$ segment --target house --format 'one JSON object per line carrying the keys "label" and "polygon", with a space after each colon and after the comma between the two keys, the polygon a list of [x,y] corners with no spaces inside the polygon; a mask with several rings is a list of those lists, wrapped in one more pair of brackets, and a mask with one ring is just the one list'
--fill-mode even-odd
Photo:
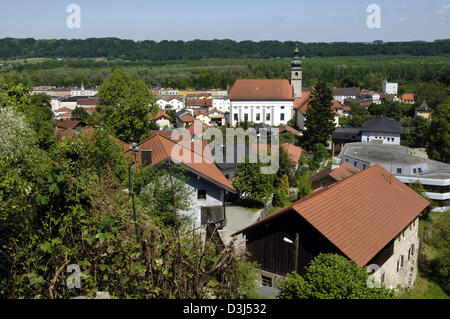
{"label": "house", "polygon": [[179,113],[181,114],[177,114],[176,122],[177,124],[177,128],[185,128],[190,125],[193,124],[194,120],[196,120],[197,119],[190,114],[190,113],[185,110],[182,110],[184,111]]}
{"label": "house", "polygon": [[94,98],[90,97],[88,98],[78,98],[76,102],[77,106],[77,107],[88,108],[94,108],[99,104],[99,100],[98,98]]}
{"label": "house", "polygon": [[[306,130],[305,122],[307,109],[310,107],[312,100],[312,89],[309,88],[304,90],[301,98],[294,100],[294,105],[295,115],[297,127],[301,130]],[[335,99],[333,99],[331,108],[334,115],[334,122],[336,126],[339,126],[339,116],[347,116],[351,113],[351,108],[342,104]]]}
{"label": "house", "polygon": [[424,118],[429,119],[432,112],[433,111],[431,107],[429,107],[425,99],[420,106],[415,109],[415,116],[420,116]]}
{"label": "house", "polygon": [[72,96],[71,93],[71,89],[69,88],[54,88],[52,91],[52,96],[57,97],[67,97],[67,98]]}
{"label": "house", "polygon": [[345,99],[349,98],[356,99],[361,97],[361,89],[356,87],[353,87],[349,88],[331,88],[332,92],[333,98],[341,104],[343,104]]}
{"label": "house", "polygon": [[349,128],[337,127],[331,136],[332,142],[332,157],[334,157],[342,150],[343,146],[347,143],[360,142],[361,140],[361,133],[360,128]]}
{"label": "house", "polygon": [[163,129],[167,127],[171,127],[172,126],[170,120],[171,122],[171,117],[165,113],[162,109],[158,109],[157,113],[153,118],[153,119],[160,129]]}
{"label": "house", "polygon": [[363,126],[361,129],[361,142],[368,143],[373,143],[371,142],[386,144],[391,144],[400,145],[400,136],[402,132],[402,127],[400,122],[392,120],[385,118],[376,118],[369,120],[365,121]]}
{"label": "house", "polygon": [[396,96],[398,93],[398,83],[393,83],[387,82],[386,78],[383,82],[383,93],[392,95]]}
{"label": "house", "polygon": [[390,288],[403,287],[411,287],[417,275],[417,259],[419,243],[418,232],[418,215],[430,204],[425,199],[393,176],[378,164],[340,181],[333,185],[318,190],[282,210],[267,217],[237,232],[233,236],[244,235],[246,242],[246,248],[250,256],[250,260],[256,262],[260,265],[261,280],[265,285],[277,287],[281,279],[287,274],[294,271],[301,275],[305,275],[305,269],[319,253],[335,253],[354,261],[360,267],[377,265],[374,277]]}
{"label": "house", "polygon": [[311,177],[310,182],[311,180],[312,189],[315,190],[319,188],[323,188],[334,184],[338,182],[359,172],[359,169],[351,165],[346,162],[344,162],[335,168],[327,168],[319,172]]}
{"label": "house", "polygon": [[71,120],[67,119],[68,120],[59,120],[54,123],[56,133],[58,140],[60,140],[64,137],[69,138],[71,138],[79,133],[86,128],[87,125],[85,123],[78,121]]}
{"label": "house", "polygon": [[399,180],[407,184],[410,184],[418,181],[423,184],[426,191],[425,195],[434,201],[438,207],[434,210],[439,211],[448,209],[450,205],[450,165],[446,163],[436,161],[425,158],[412,155],[410,149],[406,146],[371,143],[347,143],[337,158],[340,163],[347,162],[353,166],[363,170],[371,166],[378,164],[395,176]]}
{"label": "house", "polygon": [[183,97],[179,96],[158,96],[157,99],[156,103],[159,107],[165,111],[172,110],[178,111],[184,108],[184,102]]}
{"label": "house", "polygon": [[208,116],[210,120],[209,124],[208,122],[207,124],[215,125],[219,127],[221,127],[226,124],[225,112],[215,108],[213,108],[209,111],[208,112]]}
{"label": "house", "polygon": [[228,94],[223,94],[225,95],[213,95],[212,98],[212,108],[215,109],[219,110],[225,113],[228,113],[230,110],[230,99],[228,98]]}
{"label": "house", "polygon": [[[253,156],[256,158],[256,154],[250,152],[255,152],[248,147],[245,143],[236,143],[230,144],[217,146],[210,150],[215,160],[215,163],[227,179],[231,180],[234,176],[234,170],[239,163],[245,163],[245,157],[248,156],[248,157]],[[219,153],[218,148],[221,148]]]}
{"label": "house", "polygon": [[85,96],[89,97],[93,97],[97,95],[98,94],[98,90],[97,87],[86,87],[82,84],[80,88],[76,87],[74,87],[70,88],[72,97],[85,97]]}
{"label": "house", "polygon": [[402,95],[400,99],[402,103],[410,104],[414,104],[415,102],[415,98],[413,93],[406,93]]}
{"label": "house", "polygon": [[298,163],[301,157],[303,150],[301,147],[293,145],[294,144],[289,143],[285,143],[280,146],[284,149],[288,155],[291,161],[294,165],[295,169],[299,168],[298,167]]}
{"label": "house", "polygon": [[200,98],[194,97],[196,98],[188,97],[187,96],[186,103],[186,108],[195,109],[201,108],[203,109],[207,109],[207,110],[212,107],[212,100],[210,96],[206,97],[208,98]]}
{"label": "house", "polygon": [[73,110],[67,107],[62,107],[53,111],[54,115],[54,118],[57,120],[66,119],[70,119]]}
{"label": "house", "polygon": [[[192,206],[188,211],[180,211],[179,213],[192,218],[194,223],[195,228],[208,225],[210,222],[224,224],[226,211],[225,200],[227,193],[236,193],[235,189],[228,180],[217,167],[206,143],[202,141],[183,143],[178,143],[174,141],[162,134],[157,133],[152,135],[147,139],[138,144],[139,150],[136,154],[136,160],[135,167],[145,167],[150,165],[154,165],[158,166],[166,162],[172,162],[184,169],[184,174],[186,178],[186,185],[190,191]],[[214,220],[214,216],[220,216],[219,220]],[[128,150],[127,154],[132,155],[132,150]]]}

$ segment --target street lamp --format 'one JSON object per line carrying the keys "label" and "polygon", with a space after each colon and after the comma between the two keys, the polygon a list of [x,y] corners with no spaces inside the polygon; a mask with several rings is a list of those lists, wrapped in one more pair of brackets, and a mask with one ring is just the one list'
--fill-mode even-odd
{"label": "street lamp", "polygon": [[140,150],[140,147],[137,146],[137,143],[132,143],[132,145],[128,148],[133,152],[134,156],[134,160],[133,164],[129,166],[129,192],[132,199],[132,203],[133,215],[135,225],[136,233],[136,238],[138,244],[140,241],[139,233],[137,223],[136,213],[135,206],[135,202],[134,193],[131,182],[131,171],[132,167],[136,162],[137,154]]}

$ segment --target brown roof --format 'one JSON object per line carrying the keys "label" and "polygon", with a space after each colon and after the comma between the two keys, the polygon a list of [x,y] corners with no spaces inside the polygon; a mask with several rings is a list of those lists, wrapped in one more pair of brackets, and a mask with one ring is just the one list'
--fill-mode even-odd
{"label": "brown roof", "polygon": [[265,79],[263,80],[237,80],[231,90],[229,96],[231,100],[293,100],[293,93],[292,88],[289,81],[285,79]]}
{"label": "brown roof", "polygon": [[77,125],[81,123],[80,121],[68,120],[60,120],[55,122],[55,126],[59,128],[67,130],[68,129],[74,129]]}
{"label": "brown roof", "polygon": [[325,177],[329,176],[338,181],[342,180],[355,174],[360,171],[358,169],[346,162],[342,162],[337,168],[333,169],[329,168],[323,170],[312,176],[310,180],[313,182],[316,181],[320,180]]}
{"label": "brown roof", "polygon": [[[93,127],[89,127],[78,133],[82,136],[88,137],[92,137],[94,135],[96,128]],[[129,150],[130,145],[123,141],[111,135],[109,135],[109,138],[112,140],[117,142],[122,147],[125,152]]]}
{"label": "brown roof", "polygon": [[67,107],[62,107],[60,108],[59,108],[53,111],[57,113],[64,112],[72,112],[72,109],[71,109]]}
{"label": "brown roof", "polygon": [[289,143],[285,143],[281,145],[288,154],[291,160],[294,164],[297,164],[300,159],[303,149],[302,148]]}
{"label": "brown roof", "polygon": [[169,115],[166,114],[163,110],[159,109],[158,110],[157,114],[152,118],[155,120],[161,117],[164,117],[170,120],[171,119]]}
{"label": "brown roof", "polygon": [[244,232],[256,226],[287,212],[296,212],[321,233],[345,255],[356,262],[360,266],[364,266],[391,241],[428,206],[429,202],[377,164],[326,188],[322,188],[288,207],[240,231],[236,234]]}
{"label": "brown roof", "polygon": [[84,105],[88,106],[95,105],[99,104],[99,99],[97,98],[80,98],[78,99],[77,100],[77,105]]}
{"label": "brown roof", "polygon": [[406,93],[401,96],[401,100],[414,100],[415,98],[414,99],[414,94],[412,93]]}
{"label": "brown roof", "polygon": [[189,114],[186,114],[184,115],[180,117],[179,116],[179,120],[186,123],[191,122],[192,122],[196,119],[194,117]]}
{"label": "brown roof", "polygon": [[[160,134],[155,134],[142,142],[138,145],[141,150],[152,150],[152,164],[157,164],[165,160],[170,159],[207,180],[231,192],[235,192],[234,188],[231,184],[218,168],[215,163],[214,159],[211,155],[208,144],[202,141],[192,142],[189,141],[187,145],[182,145],[182,143],[177,143],[166,137]],[[180,158],[172,158],[172,150],[177,144],[180,148]],[[139,151],[136,157],[137,167],[142,165],[141,151]],[[195,145],[200,144],[199,148],[203,154],[199,153]],[[131,154],[130,150],[126,153]],[[175,154],[178,150],[174,150]],[[187,151],[186,155],[183,153]],[[183,157],[184,154],[186,158]]]}
{"label": "brown roof", "polygon": [[191,106],[206,107],[210,107],[212,104],[212,100],[210,99],[187,99],[186,104],[186,106]]}
{"label": "brown roof", "polygon": [[[302,92],[302,97],[294,100],[294,108],[296,109],[304,115],[306,115],[306,112],[309,107],[312,100],[312,92]],[[336,114],[338,109],[340,109],[347,110],[351,108],[346,109],[345,105],[343,105],[333,98],[332,101],[332,105],[331,107],[335,114]]]}
{"label": "brown roof", "polygon": [[302,136],[303,135],[302,132],[299,131],[287,125],[285,125],[279,128],[279,133],[287,132],[291,132],[292,133],[298,137]]}

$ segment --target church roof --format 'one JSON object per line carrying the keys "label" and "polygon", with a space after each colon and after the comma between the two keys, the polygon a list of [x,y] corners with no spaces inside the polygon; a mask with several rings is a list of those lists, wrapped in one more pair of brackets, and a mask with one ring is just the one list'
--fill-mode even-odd
{"label": "church roof", "polygon": [[286,79],[274,79],[252,80],[246,80],[238,79],[235,83],[231,90],[229,95],[231,100],[293,100],[293,91],[289,81]]}
{"label": "church roof", "polygon": [[431,112],[432,110],[428,105],[425,99],[422,104],[418,107],[417,106],[416,111],[427,111]]}

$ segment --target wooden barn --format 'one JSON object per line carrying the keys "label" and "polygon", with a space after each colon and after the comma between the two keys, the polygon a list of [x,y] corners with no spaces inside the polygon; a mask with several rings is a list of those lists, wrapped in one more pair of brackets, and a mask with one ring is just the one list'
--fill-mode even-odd
{"label": "wooden barn", "polygon": [[[262,276],[262,282],[275,279],[274,287],[281,278],[294,270],[302,276],[311,260],[320,253],[336,253],[353,260],[358,265],[362,267],[374,264],[380,266],[377,275],[387,284],[394,287],[405,282],[404,278],[415,278],[416,270],[416,261],[410,256],[411,248],[418,247],[418,235],[416,221],[419,215],[429,203],[377,164],[329,186],[319,189],[288,207],[261,220],[235,234],[244,234],[246,241],[246,247],[251,259],[259,264]],[[406,254],[408,254],[408,271],[400,271],[398,260],[401,260],[403,266]]]}

